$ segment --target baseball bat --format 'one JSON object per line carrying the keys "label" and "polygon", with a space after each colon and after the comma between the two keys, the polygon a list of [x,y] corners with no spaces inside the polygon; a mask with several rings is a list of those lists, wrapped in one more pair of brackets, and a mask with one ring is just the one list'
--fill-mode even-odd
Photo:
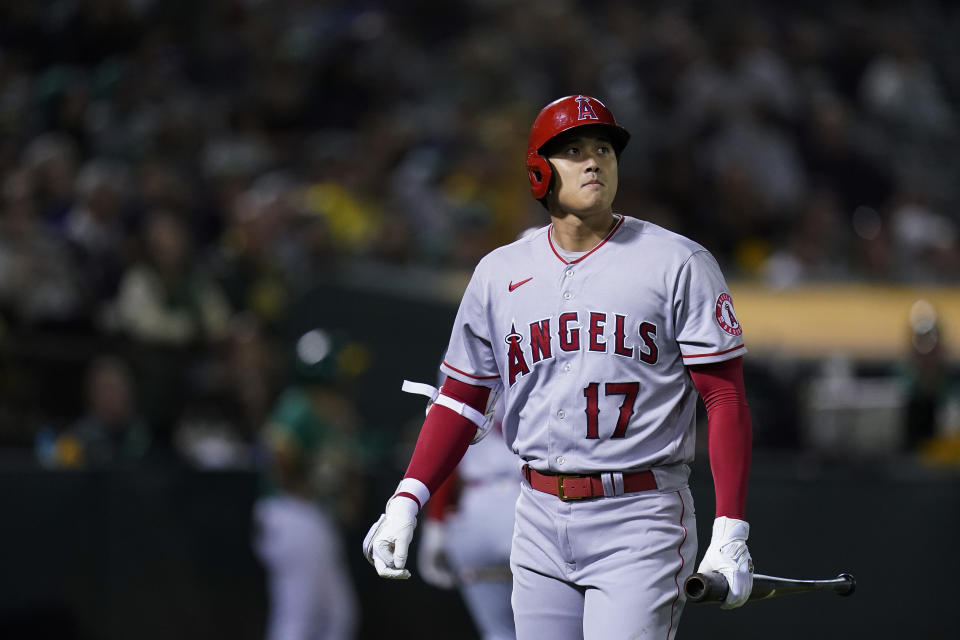
{"label": "baseball bat", "polygon": [[[753,587],[749,600],[759,600],[783,595],[812,592],[828,592],[843,596],[850,596],[855,590],[856,582],[852,574],[842,573],[835,578],[831,579],[807,580],[795,579],[755,574],[753,580]],[[719,573],[702,574],[697,572],[686,579],[683,591],[690,602],[723,602],[727,595],[728,585],[723,575]]]}

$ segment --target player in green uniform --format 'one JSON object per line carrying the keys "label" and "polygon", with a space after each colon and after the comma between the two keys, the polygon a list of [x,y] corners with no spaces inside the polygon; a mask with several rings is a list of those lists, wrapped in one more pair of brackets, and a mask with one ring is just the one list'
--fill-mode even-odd
{"label": "player in green uniform", "polygon": [[357,412],[349,400],[337,390],[338,362],[344,352],[339,340],[323,330],[312,330],[299,339],[296,351],[297,382],[282,393],[265,430],[267,456],[262,495],[253,510],[257,528],[256,549],[267,571],[270,606],[267,639],[339,640],[353,637],[356,629],[357,607],[354,589],[344,559],[338,522],[351,517],[350,509],[361,502],[352,495],[361,486],[351,479],[357,444]]}

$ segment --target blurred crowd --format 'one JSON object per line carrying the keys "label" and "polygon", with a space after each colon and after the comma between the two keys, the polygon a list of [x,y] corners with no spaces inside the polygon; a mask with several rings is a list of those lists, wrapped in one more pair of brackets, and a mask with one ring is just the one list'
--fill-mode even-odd
{"label": "blurred crowd", "polygon": [[[811,281],[858,280],[925,284],[960,283],[960,38],[960,9],[948,2],[809,2],[786,6],[744,2],[737,11],[709,2],[548,1],[466,0],[461,2],[309,0],[55,0],[0,4],[0,344],[1,444],[34,443],[42,459],[65,465],[112,456],[144,457],[157,437],[209,465],[229,463],[255,438],[285,382],[285,357],[292,338],[282,332],[294,301],[337,270],[359,263],[466,270],[486,252],[546,218],[528,194],[523,163],[528,127],[539,108],[554,97],[582,91],[604,100],[634,137],[622,160],[618,210],[689,235],[714,252],[731,278],[757,279],[782,288]],[[68,374],[29,380],[30,356],[76,363]],[[67,384],[71,417],[42,401],[56,384]],[[91,339],[65,345],[49,337],[66,333]],[[129,423],[121,436],[104,437],[113,422]],[[66,429],[76,437],[66,444],[55,437]]]}

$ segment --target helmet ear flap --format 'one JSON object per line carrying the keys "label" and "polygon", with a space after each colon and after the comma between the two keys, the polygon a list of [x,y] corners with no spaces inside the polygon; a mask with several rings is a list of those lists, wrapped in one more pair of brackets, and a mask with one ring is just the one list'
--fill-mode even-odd
{"label": "helmet ear flap", "polygon": [[552,170],[549,163],[545,158],[538,154],[530,154],[527,158],[527,164],[528,176],[530,183],[531,192],[534,198],[539,200],[545,197],[549,190],[552,176]]}

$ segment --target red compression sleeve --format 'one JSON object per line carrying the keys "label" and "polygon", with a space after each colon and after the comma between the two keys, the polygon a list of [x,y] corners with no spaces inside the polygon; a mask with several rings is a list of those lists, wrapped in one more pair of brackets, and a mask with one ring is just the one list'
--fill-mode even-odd
{"label": "red compression sleeve", "polygon": [[428,519],[436,521],[443,521],[446,517],[447,513],[454,508],[459,492],[459,479],[458,474],[455,469],[450,475],[431,496],[427,508],[427,514]]}
{"label": "red compression sleeve", "polygon": [[724,362],[688,367],[689,373],[706,406],[708,421],[709,458],[714,480],[716,500],[716,517],[725,516],[744,520],[746,496],[752,446],[752,425],[744,389],[742,358],[738,357]]}
{"label": "red compression sleeve", "polygon": [[[408,467],[404,477],[417,479],[423,483],[433,494],[451,473],[464,455],[476,432],[477,426],[471,421],[445,406],[435,404],[430,410],[423,425]],[[481,413],[485,411],[490,392],[489,388],[467,384],[448,377],[442,388],[442,394],[469,405]]]}

